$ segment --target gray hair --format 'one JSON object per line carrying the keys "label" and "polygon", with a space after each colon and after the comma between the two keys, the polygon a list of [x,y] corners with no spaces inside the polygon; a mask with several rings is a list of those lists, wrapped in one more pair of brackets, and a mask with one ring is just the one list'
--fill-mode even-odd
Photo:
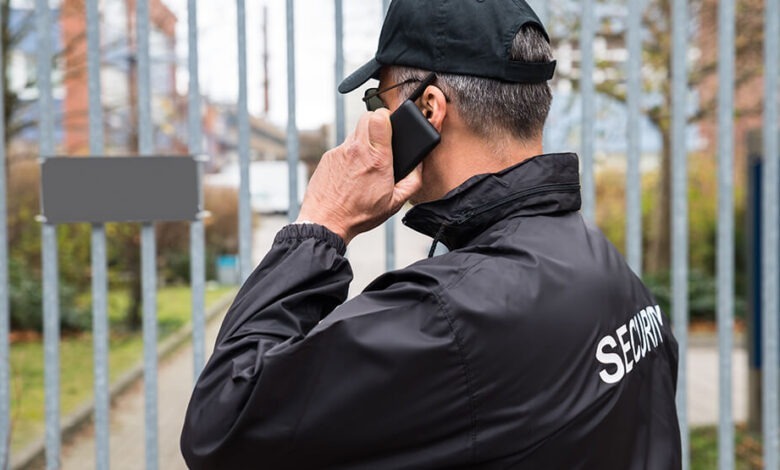
{"label": "gray hair", "polygon": [[[528,140],[540,137],[551,105],[552,95],[548,82],[532,84],[519,84],[481,77],[443,73],[437,73],[436,84],[457,107],[467,126],[478,135],[488,138],[496,137],[508,133],[517,138]],[[552,60],[552,49],[539,28],[533,25],[525,25],[516,35],[510,53],[510,59],[523,62],[548,62]],[[429,72],[419,69],[401,66],[391,66],[389,72],[390,78],[395,84],[411,79],[423,79]],[[402,87],[402,93],[411,93],[416,84],[412,83]]]}

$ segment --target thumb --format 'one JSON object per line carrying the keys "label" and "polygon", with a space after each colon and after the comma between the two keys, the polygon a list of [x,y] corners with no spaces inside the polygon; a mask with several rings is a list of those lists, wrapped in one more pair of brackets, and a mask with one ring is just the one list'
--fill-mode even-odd
{"label": "thumb", "polygon": [[411,197],[421,189],[422,185],[422,164],[419,164],[411,173],[402,180],[397,183],[394,189],[392,205],[393,212],[397,212]]}
{"label": "thumb", "polygon": [[390,112],[386,109],[380,109],[371,114],[368,125],[368,130],[369,144],[377,150],[386,151],[390,149],[392,144],[392,129],[390,119]]}

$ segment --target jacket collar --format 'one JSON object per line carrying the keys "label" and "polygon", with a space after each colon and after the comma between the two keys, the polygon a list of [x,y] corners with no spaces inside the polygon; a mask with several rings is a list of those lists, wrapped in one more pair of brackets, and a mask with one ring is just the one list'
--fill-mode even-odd
{"label": "jacket collar", "polygon": [[495,223],[510,216],[529,216],[577,211],[581,206],[578,157],[572,153],[539,155],[497,173],[474,176],[439,200],[417,205],[406,214],[402,222],[414,230],[434,238],[434,243],[441,241],[451,250],[460,248]]}

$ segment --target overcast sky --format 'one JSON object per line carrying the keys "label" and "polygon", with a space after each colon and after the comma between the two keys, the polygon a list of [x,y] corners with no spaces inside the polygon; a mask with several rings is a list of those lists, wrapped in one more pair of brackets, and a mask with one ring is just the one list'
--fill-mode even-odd
{"label": "overcast sky", "polygon": [[[333,0],[295,0],[296,52],[297,121],[300,129],[314,128],[334,121],[335,97],[335,33]],[[264,4],[268,6],[269,22],[270,120],[284,126],[287,120],[286,0],[248,0],[246,6],[249,104],[251,113],[258,114],[263,110],[262,72],[262,12]],[[201,83],[202,92],[214,100],[229,102],[237,101],[238,89],[238,55],[236,1],[198,0],[198,11]],[[381,26],[382,14],[382,0],[344,0],[345,20],[345,52],[347,63],[347,74],[374,55]],[[178,16],[178,52],[182,66],[179,76],[179,91],[186,94],[188,78],[186,71],[187,49],[187,0],[165,0]],[[350,95],[347,100],[359,100],[358,95]]]}

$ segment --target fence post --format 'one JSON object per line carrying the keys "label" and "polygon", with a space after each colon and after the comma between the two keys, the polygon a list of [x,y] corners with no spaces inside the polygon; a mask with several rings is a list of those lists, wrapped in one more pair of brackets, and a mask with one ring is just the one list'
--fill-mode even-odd
{"label": "fence post", "polygon": [[252,220],[250,180],[250,127],[248,109],[246,36],[246,19],[245,0],[237,0],[238,63],[239,83],[238,114],[238,141],[240,173],[239,208],[239,260],[242,282],[248,278],[252,270]]}
{"label": "fence post", "polygon": [[[190,223],[191,293],[192,301],[193,341],[193,378],[196,382],[205,362],[206,353],[205,336],[205,279],[206,275],[205,256],[205,232],[203,219]],[[198,38],[197,17],[197,0],[188,0],[188,68],[189,72],[188,111],[188,145],[190,154],[197,156],[202,154],[202,135],[201,104],[199,76]],[[198,162],[199,202],[201,212],[205,209],[202,182],[203,162]]]}
{"label": "fence post", "polygon": [[[385,270],[389,272],[396,269],[396,232],[395,234],[396,226],[396,216],[394,215],[387,220],[384,225],[385,235]],[[386,14],[390,4],[390,0],[383,0],[382,9],[382,15],[383,19]]]}
{"label": "fence post", "polygon": [[[60,401],[59,338],[60,334],[59,317],[57,226],[43,222],[42,230],[43,304],[44,354],[45,416],[46,469],[59,469],[60,449]],[[54,118],[51,82],[52,46],[50,8],[47,0],[36,0],[36,21],[38,42],[37,71],[39,98],[39,151],[41,160],[54,155]]]}
{"label": "fence post", "polygon": [[[158,466],[158,416],[157,361],[156,250],[155,227],[154,223],[144,223],[142,227],[141,254],[142,275],[144,366],[145,428],[146,470],[156,470]],[[153,151],[153,125],[151,107],[151,78],[149,45],[150,29],[149,0],[137,0],[136,22],[137,26],[138,100],[139,152],[141,156],[150,156]]]}
{"label": "fence post", "polygon": [[764,37],[764,79],[765,93],[764,126],[763,201],[762,210],[763,248],[762,277],[763,281],[762,320],[763,365],[762,376],[763,439],[764,466],[766,470],[778,470],[779,464],[778,428],[780,419],[778,407],[778,322],[779,307],[778,298],[778,286],[780,282],[778,275],[778,246],[780,239],[778,232],[779,217],[778,204],[780,185],[780,176],[778,164],[780,145],[778,133],[778,51],[780,47],[780,0],[766,0],[765,14],[766,22]]}
{"label": "fence post", "polygon": [[636,274],[641,277],[642,273],[642,220],[641,201],[642,185],[640,169],[642,147],[641,140],[640,126],[642,89],[641,85],[642,49],[642,16],[644,9],[644,0],[629,0],[628,5],[627,28],[627,38],[628,56],[627,65],[627,160],[626,191],[626,250],[628,263]]}
{"label": "fence post", "polygon": [[672,276],[672,314],[674,331],[679,347],[679,366],[678,373],[677,406],[681,433],[683,470],[688,470],[690,461],[687,404],[687,369],[688,287],[687,283],[688,273],[688,259],[687,152],[686,138],[687,116],[687,53],[688,17],[686,0],[673,0],[672,23],[673,42],[672,53],[672,192],[672,248],[671,252]]}
{"label": "fence post", "polygon": [[594,149],[595,93],[593,76],[594,68],[593,42],[595,31],[595,23],[594,0],[582,0],[582,16],[580,36],[581,68],[581,127],[582,189],[582,211],[585,218],[591,221],[595,221],[595,208]]}
{"label": "fence post", "polygon": [[296,109],[297,104],[296,89],[295,44],[295,29],[294,0],[287,0],[286,7],[287,58],[288,104],[287,143],[287,154],[289,169],[289,208],[288,215],[290,222],[296,221],[299,211],[298,185],[299,139],[297,126]]}
{"label": "fence post", "polygon": [[[91,238],[93,316],[94,389],[95,397],[95,433],[96,469],[107,470],[109,466],[109,336],[107,291],[108,289],[106,243],[105,230],[103,224],[93,224]],[[97,0],[88,0],[86,7],[87,18],[89,114],[89,136],[90,154],[95,157],[104,153],[103,117],[101,95],[100,64],[100,19]]]}
{"label": "fence post", "polygon": [[[5,112],[4,100],[0,100],[0,468],[6,468],[10,461],[10,319],[8,264],[7,211],[7,199],[6,195],[7,187],[6,163]],[[0,42],[0,70],[5,70],[3,61],[4,55],[2,42]],[[5,79],[4,74],[0,74],[0,89],[5,89]],[[3,12],[0,8],[0,24],[3,24]]]}
{"label": "fence post", "polygon": [[730,470],[734,468],[734,444],[732,398],[732,369],[734,309],[734,235],[733,162],[734,68],[735,7],[734,0],[720,0],[719,5],[718,49],[719,53],[718,66],[719,86],[718,109],[718,154],[719,158],[718,173],[718,226],[717,267],[718,287],[717,318],[719,345],[719,421],[718,446],[719,468],[723,470]]}
{"label": "fence post", "polygon": [[[335,14],[335,47],[336,51],[335,72],[335,82],[337,86],[344,78],[344,31],[343,24],[344,20],[343,11],[343,0],[334,0]],[[339,145],[344,142],[346,135],[345,110],[345,103],[344,96],[337,91],[335,94],[336,126],[336,140],[335,145]]]}

